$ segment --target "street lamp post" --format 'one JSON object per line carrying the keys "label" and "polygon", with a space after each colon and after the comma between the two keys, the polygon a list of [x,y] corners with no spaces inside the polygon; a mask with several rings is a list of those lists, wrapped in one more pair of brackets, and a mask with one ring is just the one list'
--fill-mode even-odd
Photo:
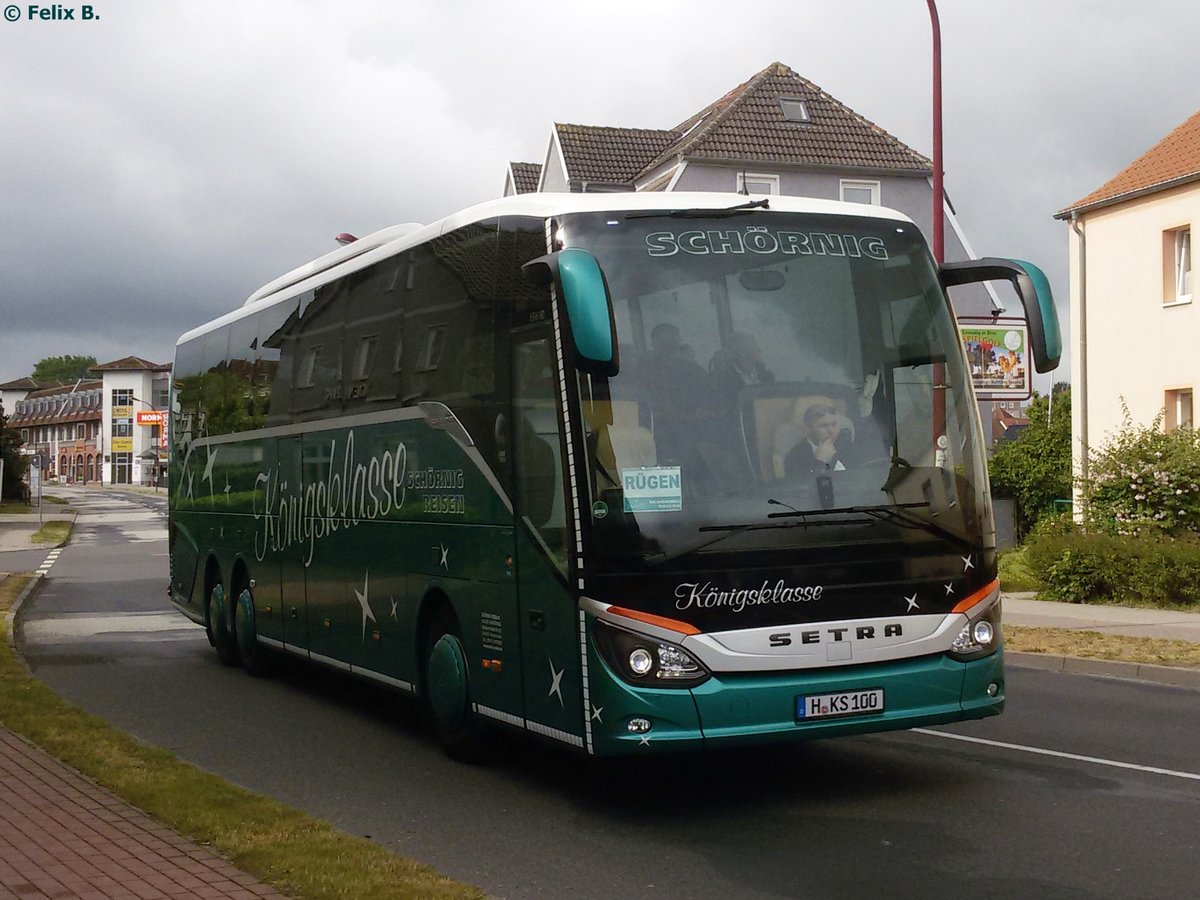
{"label": "street lamp post", "polygon": [[932,56],[933,96],[932,100],[933,122],[933,248],[935,259],[940,266],[944,261],[944,198],[942,147],[941,47],[940,25],[935,0],[927,0],[932,29]]}
{"label": "street lamp post", "polygon": [[[935,0],[927,0],[932,30],[932,66],[933,94],[932,100],[933,154],[932,220],[933,234],[933,251],[936,263],[940,266],[945,261],[944,246],[944,198],[942,147],[941,51],[940,25]],[[937,464],[941,465],[946,457],[943,445],[946,440],[945,368],[943,364],[935,364],[933,368],[933,437]]]}

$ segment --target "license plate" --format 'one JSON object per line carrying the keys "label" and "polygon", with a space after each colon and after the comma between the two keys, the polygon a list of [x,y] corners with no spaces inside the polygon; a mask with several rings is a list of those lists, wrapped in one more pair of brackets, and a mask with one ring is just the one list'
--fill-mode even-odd
{"label": "license plate", "polygon": [[884,689],[870,689],[868,690],[802,696],[796,697],[796,719],[801,720],[882,713],[884,709]]}

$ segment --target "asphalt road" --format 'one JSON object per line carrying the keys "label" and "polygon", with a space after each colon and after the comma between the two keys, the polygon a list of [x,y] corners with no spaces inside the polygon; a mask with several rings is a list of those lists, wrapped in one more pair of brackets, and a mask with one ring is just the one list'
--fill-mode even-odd
{"label": "asphalt road", "polygon": [[92,496],[81,501],[76,533],[26,615],[19,639],[34,672],[58,692],[129,732],[252,789],[266,793],[501,897],[822,898],[900,897],[1191,898],[1198,894],[1196,863],[1200,848],[1200,691],[1010,667],[1006,715],[961,726],[819,742],[747,752],[600,763],[525,739],[504,740],[491,764],[472,768],[442,756],[410,701],[294,663],[265,681],[219,665],[201,630],[169,610],[162,501]]}

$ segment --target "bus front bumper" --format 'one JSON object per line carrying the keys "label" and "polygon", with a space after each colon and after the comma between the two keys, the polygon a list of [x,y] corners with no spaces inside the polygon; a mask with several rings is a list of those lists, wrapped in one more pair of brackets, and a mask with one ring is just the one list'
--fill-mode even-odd
{"label": "bus front bumper", "polygon": [[[931,725],[999,715],[1004,707],[1003,649],[971,662],[958,662],[943,654],[895,662],[801,672],[740,674],[720,673],[692,690],[654,690],[652,700],[645,690],[627,686],[606,669],[609,710],[624,712],[592,730],[594,753],[601,755],[623,755],[668,750],[707,749],[850,735]],[[802,719],[797,716],[799,697],[883,690],[883,711],[864,714]]]}

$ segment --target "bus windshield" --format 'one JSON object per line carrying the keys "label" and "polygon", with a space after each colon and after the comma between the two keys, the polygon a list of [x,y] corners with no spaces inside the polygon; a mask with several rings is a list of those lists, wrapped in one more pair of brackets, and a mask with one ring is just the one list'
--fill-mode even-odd
{"label": "bus windshield", "polygon": [[978,417],[952,313],[923,238],[910,222],[889,219],[749,210],[728,212],[577,214],[556,223],[562,244],[587,249],[598,259],[610,287],[618,342],[619,373],[611,378],[581,375],[590,510],[596,539],[590,553],[609,571],[647,568],[689,555],[819,545],[825,547],[900,540],[979,548],[987,538],[986,485]]}

